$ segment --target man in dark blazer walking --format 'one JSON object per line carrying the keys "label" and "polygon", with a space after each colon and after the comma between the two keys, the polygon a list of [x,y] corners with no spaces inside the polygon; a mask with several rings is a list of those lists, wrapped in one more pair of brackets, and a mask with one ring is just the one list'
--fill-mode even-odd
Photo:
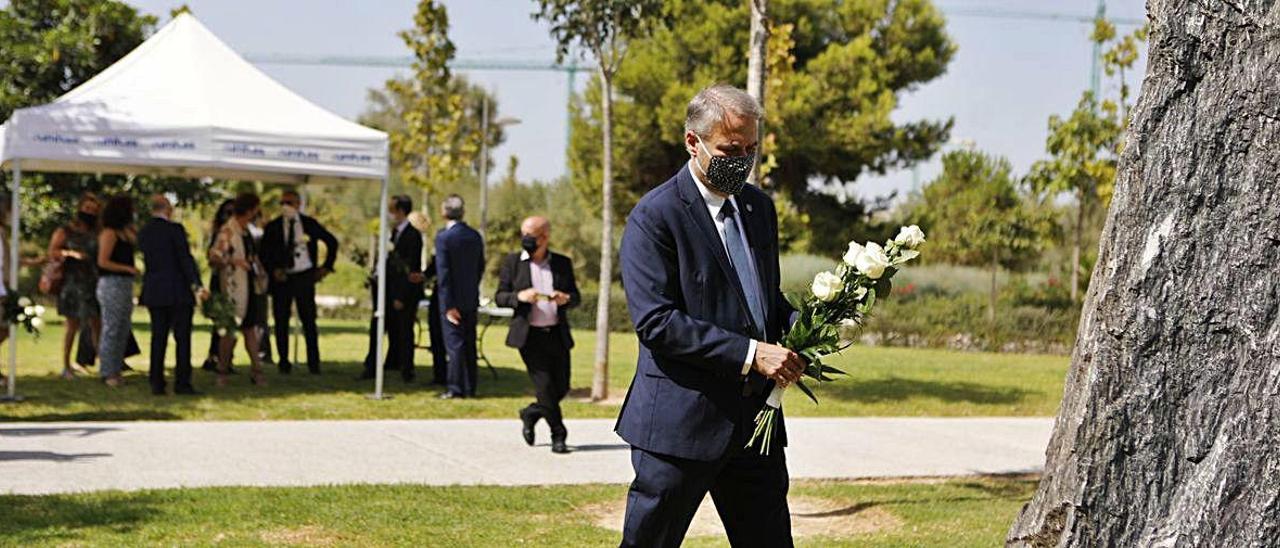
{"label": "man in dark blazer walking", "polygon": [[176,349],[174,393],[180,395],[197,395],[191,383],[191,341],[193,312],[196,300],[207,297],[207,291],[203,288],[184,227],[170,220],[173,211],[172,204],[162,194],[150,197],[151,218],[138,233],[138,245],[143,256],[144,266],[140,304],[148,309],[152,325],[149,379],[153,395],[163,395],[167,392],[164,365],[169,335],[172,331]]}
{"label": "man in dark blazer walking", "polygon": [[786,497],[789,481],[784,458],[785,424],[780,418],[775,450],[765,457],[755,448],[745,448],[756,416],[774,382],[786,385],[798,380],[804,364],[797,354],[775,344],[794,314],[779,290],[777,215],[770,197],[745,182],[754,162],[761,107],[747,93],[728,86],[713,86],[700,91],[688,105],[684,142],[692,159],[673,178],[647,193],[630,213],[621,243],[621,269],[629,312],[641,343],[636,372],[615,428],[632,447],[631,461],[636,474],[628,495],[622,545],[627,546],[679,546],[701,500],[710,492],[732,546],[791,546],[792,542]]}
{"label": "man in dark blazer walking", "polygon": [[[288,374],[293,370],[289,357],[289,326],[293,309],[296,305],[304,336],[308,371],[313,374],[320,374],[320,356],[316,321],[317,315],[315,285],[333,271],[339,246],[337,238],[315,219],[301,213],[301,199],[298,191],[288,190],[281,194],[280,204],[283,213],[264,228],[260,257],[271,277],[269,291],[271,295],[275,341],[278,355],[277,365],[281,373]],[[318,262],[319,255],[318,248],[321,241],[325,246],[326,251],[323,263]]]}
{"label": "man in dark blazer walking", "polygon": [[573,343],[566,312],[580,302],[580,295],[576,285],[571,258],[549,251],[550,223],[545,217],[531,217],[524,220],[521,227],[521,251],[509,254],[502,261],[497,292],[494,299],[497,305],[514,309],[506,341],[507,346],[518,349],[535,388],[536,401],[520,411],[524,440],[531,446],[535,443],[534,428],[539,419],[546,419],[551,431],[552,452],[567,453],[567,431],[564,425],[560,402],[569,392],[570,353]]}
{"label": "man in dark blazer walking", "polygon": [[464,203],[461,197],[451,194],[441,203],[442,215],[446,220],[446,227],[437,235],[435,244],[436,250],[437,290],[442,316],[441,324],[448,357],[447,391],[441,394],[442,399],[472,397],[476,396],[477,369],[476,332],[479,302],[479,285],[484,269],[484,242],[481,235],[463,222]]}
{"label": "man in dark blazer walking", "polygon": [[[420,280],[422,276],[422,261],[423,241],[421,233],[408,221],[408,215],[413,209],[412,200],[407,196],[393,196],[388,206],[391,229],[391,248],[386,261],[386,308],[387,316],[385,324],[388,346],[385,367],[389,369],[397,369],[406,383],[415,381],[413,327],[423,290]],[[375,379],[376,358],[375,353],[377,337],[382,336],[377,331],[377,317],[371,318],[369,346],[360,380]],[[375,277],[371,286],[373,302],[377,303],[377,285]]]}

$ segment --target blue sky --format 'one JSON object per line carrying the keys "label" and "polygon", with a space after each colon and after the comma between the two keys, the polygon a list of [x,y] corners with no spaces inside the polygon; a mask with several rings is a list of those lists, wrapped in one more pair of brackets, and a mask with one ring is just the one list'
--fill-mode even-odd
{"label": "blue sky", "polygon": [[[1020,173],[1042,155],[1048,115],[1071,110],[1088,83],[1090,65],[1089,24],[974,17],[962,14],[976,10],[1034,11],[1091,15],[1097,7],[1097,0],[935,0],[948,16],[948,30],[960,48],[946,75],[903,97],[897,119],[956,117],[955,137],[973,140],[980,148],[1008,157]],[[184,0],[203,23],[241,54],[278,54],[402,56],[408,53],[395,32],[411,25],[416,0]],[[497,166],[503,166],[508,155],[519,156],[521,179],[548,179],[564,174],[567,80],[561,73],[476,71],[467,76],[495,90],[504,115],[518,117],[523,123],[508,129],[508,142],[494,151]],[[529,19],[534,3],[529,0],[448,0],[452,35],[460,58],[553,60],[554,47],[543,24]],[[379,87],[396,69],[299,66],[264,64],[260,68],[296,92],[350,119],[362,112],[367,88]],[[858,194],[871,195],[912,188],[913,173],[906,171],[859,181]],[[1143,0],[1109,0],[1108,14],[1119,17],[1143,18]],[[183,0],[131,0],[139,9],[167,20],[169,10]],[[919,179],[926,181],[938,171],[937,160],[919,168]]]}

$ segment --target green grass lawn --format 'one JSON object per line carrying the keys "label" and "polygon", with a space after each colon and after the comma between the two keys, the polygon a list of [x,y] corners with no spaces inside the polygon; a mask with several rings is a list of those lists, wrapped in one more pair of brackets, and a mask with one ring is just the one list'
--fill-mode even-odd
{"label": "green grass lawn", "polygon": [[[498,325],[489,330],[483,346],[496,367],[497,379],[482,367],[478,399],[455,401],[436,400],[437,388],[423,382],[430,379],[430,353],[418,350],[419,382],[408,387],[391,371],[385,389],[394,398],[377,402],[366,399],[373,383],[355,381],[367,348],[366,322],[332,320],[322,322],[323,375],[311,376],[302,369],[287,377],[270,370],[268,388],[254,388],[242,374],[229,387],[217,389],[212,375],[197,370],[195,382],[203,397],[151,397],[145,376],[148,360],[145,354],[128,360],[138,372],[126,376],[127,386],[113,391],[89,376],[70,381],[59,380],[61,324],[48,325],[39,340],[24,335],[19,338],[19,392],[28,399],[20,404],[0,405],[0,421],[111,420],[389,419],[406,418],[511,417],[532,398],[532,389],[517,353],[502,344],[506,326]],[[797,392],[788,395],[787,410],[791,416],[1050,416],[1057,412],[1068,358],[1061,356],[981,353],[858,346],[832,362],[851,376],[816,389],[823,403],[817,407]],[[565,409],[568,418],[613,417],[633,374],[637,342],[631,334],[614,334],[611,340],[610,401],[598,404],[584,401],[592,376],[593,332],[575,331],[577,347],[573,353],[572,393]],[[150,336],[145,311],[136,316],[135,330],[145,352]],[[207,330],[199,328],[194,343],[197,367],[207,348]],[[243,368],[246,361],[242,348],[237,348],[236,366]],[[7,348],[0,352],[7,373]]]}
{"label": "green grass lawn", "polygon": [[[618,543],[619,533],[600,526],[597,508],[622,502],[627,487],[615,485],[513,487],[356,486],[301,488],[208,488],[45,496],[1,496],[0,543],[18,546],[218,545],[292,544],[309,545],[510,546],[520,544],[543,546],[600,546]],[[802,531],[801,521],[836,520],[851,527],[796,538],[801,546],[998,546],[1021,505],[1031,496],[1035,481],[1022,478],[976,478],[931,482],[794,482],[791,496],[823,501],[837,510],[792,518],[798,536]],[[690,537],[688,546],[727,546],[722,537]]]}

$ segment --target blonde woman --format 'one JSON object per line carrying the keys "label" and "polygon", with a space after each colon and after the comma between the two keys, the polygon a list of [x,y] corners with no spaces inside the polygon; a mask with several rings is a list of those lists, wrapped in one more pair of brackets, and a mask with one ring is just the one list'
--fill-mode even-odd
{"label": "blonde woman", "polygon": [[[261,364],[257,327],[265,320],[265,306],[260,296],[265,294],[267,279],[265,270],[258,257],[255,242],[247,227],[258,214],[260,207],[260,198],[253,194],[240,194],[233,202],[231,219],[221,227],[209,252],[210,266],[217,269],[222,292],[229,296],[234,304],[240,328],[251,363],[250,381],[256,385],[265,387],[266,381]],[[229,367],[236,340],[234,333],[229,333],[220,338],[218,356],[218,386],[227,386]]]}

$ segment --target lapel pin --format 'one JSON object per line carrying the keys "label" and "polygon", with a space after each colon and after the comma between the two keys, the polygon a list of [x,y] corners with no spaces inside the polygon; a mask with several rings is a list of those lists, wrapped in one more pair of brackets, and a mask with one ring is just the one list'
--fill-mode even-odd
{"label": "lapel pin", "polygon": [[753,208],[751,204],[746,204],[746,209],[748,213],[749,213],[753,212]]}

